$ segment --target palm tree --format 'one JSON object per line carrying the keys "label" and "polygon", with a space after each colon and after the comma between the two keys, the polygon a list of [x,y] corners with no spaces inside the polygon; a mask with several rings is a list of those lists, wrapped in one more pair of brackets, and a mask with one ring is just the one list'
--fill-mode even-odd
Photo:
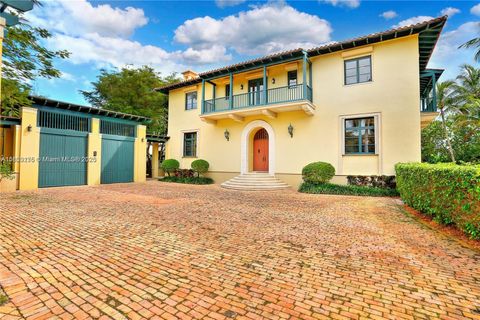
{"label": "palm tree", "polygon": [[480,70],[471,65],[463,64],[461,67],[461,73],[457,77],[457,83],[453,86],[456,93],[456,98],[457,110],[462,114],[467,111],[463,108],[468,105],[473,101],[480,99]]}
{"label": "palm tree", "polygon": [[474,38],[461,45],[459,48],[476,48],[476,52],[474,56],[475,61],[480,62],[480,38]]}
{"label": "palm tree", "polygon": [[448,111],[454,107],[456,99],[456,93],[455,89],[456,85],[454,81],[448,80],[443,82],[438,82],[436,87],[437,93],[437,107],[440,111],[441,118],[444,135],[445,139],[447,143],[447,148],[452,162],[455,162],[455,157],[453,149],[447,127],[445,117],[445,112]]}

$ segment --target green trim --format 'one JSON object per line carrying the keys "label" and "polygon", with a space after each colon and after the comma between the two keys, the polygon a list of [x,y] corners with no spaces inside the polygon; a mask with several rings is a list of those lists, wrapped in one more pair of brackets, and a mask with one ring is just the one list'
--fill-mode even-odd
{"label": "green trim", "polygon": [[[368,55],[360,57],[357,58],[344,60],[344,85],[350,85],[362,83],[371,82],[373,81],[372,68],[372,62],[371,55]],[[369,76],[370,74],[369,80],[365,81],[360,81],[360,60],[364,60],[367,59],[368,57],[369,65]],[[355,62],[356,82],[348,83],[347,82],[347,63],[349,63],[350,62]],[[353,76],[348,76],[351,77]]]}
{"label": "green trim", "polygon": [[45,133],[57,135],[76,136],[83,137],[87,137],[89,133],[89,132],[76,131],[72,130],[58,129],[42,127],[38,129],[40,129],[40,133]]}
{"label": "green trim", "polygon": [[6,120],[0,119],[0,125],[18,125],[20,124],[20,120],[16,121],[18,120]]}
{"label": "green trim", "polygon": [[112,140],[123,141],[135,141],[136,138],[134,137],[127,136],[123,136],[107,134],[101,134],[102,139]]}

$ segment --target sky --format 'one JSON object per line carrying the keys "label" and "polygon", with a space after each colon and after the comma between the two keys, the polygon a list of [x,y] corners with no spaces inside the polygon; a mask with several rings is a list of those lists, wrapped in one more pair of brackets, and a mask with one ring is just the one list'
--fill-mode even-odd
{"label": "sky", "polygon": [[92,90],[91,82],[96,80],[102,68],[108,70],[130,66],[148,65],[164,75],[189,69],[201,72],[280,51],[301,47],[306,49],[334,41],[340,41],[404,25],[409,25],[447,14],[449,18],[428,67],[446,69],[441,80],[452,79],[458,74],[460,65],[466,63],[478,65],[473,59],[473,50],[457,49],[460,44],[480,35],[480,1],[375,1],[359,0],[261,1],[227,0],[205,1],[124,1],[44,0],[42,5],[27,13],[26,18],[32,25],[47,28],[53,35],[43,44],[50,49],[71,51],[70,59],[55,61],[55,65],[62,73],[62,77],[55,79],[38,79],[33,84],[33,94],[78,104],[87,104],[79,90]]}

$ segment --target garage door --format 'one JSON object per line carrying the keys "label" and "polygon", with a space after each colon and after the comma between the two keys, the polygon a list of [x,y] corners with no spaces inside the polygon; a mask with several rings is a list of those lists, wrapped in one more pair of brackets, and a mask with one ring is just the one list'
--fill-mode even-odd
{"label": "garage door", "polygon": [[85,134],[71,135],[63,133],[43,132],[46,130],[42,130],[40,134],[39,171],[39,187],[71,186],[78,185],[85,185],[87,182],[87,163],[85,160],[87,156],[87,138]]}
{"label": "garage door", "polygon": [[76,185],[85,185],[87,182],[87,162],[85,161],[87,156],[87,138],[90,127],[90,119],[86,116],[67,111],[59,112],[43,109],[39,109],[38,112],[37,124],[40,129],[39,172],[39,179],[38,183],[39,187],[71,186]]}
{"label": "garage door", "polygon": [[113,122],[106,120],[101,120],[100,125],[100,132],[102,133],[101,180],[102,184],[134,182],[134,132],[135,126],[130,124]]}
{"label": "garage door", "polygon": [[116,183],[129,182],[133,182],[134,157],[134,143],[133,139],[129,139],[126,137],[108,137],[102,136],[102,153],[101,160],[102,164],[101,179],[102,184]]}

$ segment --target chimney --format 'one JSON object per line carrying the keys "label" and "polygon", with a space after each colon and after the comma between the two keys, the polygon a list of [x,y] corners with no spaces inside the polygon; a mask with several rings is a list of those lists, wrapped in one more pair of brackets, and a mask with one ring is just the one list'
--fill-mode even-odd
{"label": "chimney", "polygon": [[182,72],[182,74],[184,78],[184,80],[190,80],[198,77],[198,74],[195,72],[191,70],[187,70],[187,71]]}

